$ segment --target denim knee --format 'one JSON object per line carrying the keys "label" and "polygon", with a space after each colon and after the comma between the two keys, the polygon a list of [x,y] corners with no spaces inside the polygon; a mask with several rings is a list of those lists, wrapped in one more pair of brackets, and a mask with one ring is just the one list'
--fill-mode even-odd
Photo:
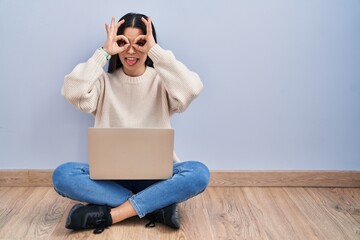
{"label": "denim knee", "polygon": [[183,168],[191,172],[192,173],[188,175],[188,180],[191,181],[193,189],[195,192],[195,195],[204,191],[208,185],[210,180],[210,173],[208,167],[202,163],[197,161],[190,161],[188,162],[184,162],[184,166]]}
{"label": "denim knee", "polygon": [[72,162],[69,162],[62,164],[55,169],[52,175],[53,186],[56,192],[58,192],[60,195],[65,196],[66,189],[68,188],[69,183],[69,179],[68,177],[75,167],[75,165],[78,163]]}
{"label": "denim knee", "polygon": [[203,192],[208,185],[210,180],[210,172],[207,166],[200,162],[195,162],[194,168],[195,173],[197,173],[197,178],[198,180],[196,181],[198,189],[202,189]]}
{"label": "denim knee", "polygon": [[56,192],[58,192],[60,195],[61,193],[60,189],[62,189],[61,182],[62,184],[61,178],[62,180],[65,171],[63,170],[67,167],[64,166],[69,163],[66,163],[61,165],[56,168],[55,169],[52,175],[52,180],[53,186]]}

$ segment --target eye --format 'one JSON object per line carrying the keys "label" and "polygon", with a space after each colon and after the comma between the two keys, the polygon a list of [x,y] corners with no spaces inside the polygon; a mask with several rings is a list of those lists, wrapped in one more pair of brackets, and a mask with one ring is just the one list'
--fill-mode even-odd
{"label": "eye", "polygon": [[135,43],[140,46],[144,46],[146,43],[146,41],[144,40],[140,40],[137,42]]}
{"label": "eye", "polygon": [[118,46],[121,47],[125,46],[126,44],[127,43],[123,40],[118,40],[120,41],[117,41]]}

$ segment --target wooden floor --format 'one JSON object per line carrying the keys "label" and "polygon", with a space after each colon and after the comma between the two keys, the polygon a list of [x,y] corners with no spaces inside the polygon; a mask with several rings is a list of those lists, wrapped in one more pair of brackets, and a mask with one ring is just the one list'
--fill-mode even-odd
{"label": "wooden floor", "polygon": [[132,239],[172,239],[262,239],[288,240],[305,239],[322,239],[327,240],[360,239],[360,188],[270,188],[210,187],[202,194],[180,205],[181,229],[177,231],[159,225],[151,229],[144,228],[145,220],[134,218],[108,228],[100,235],[93,235],[91,231],[74,232],[64,228],[65,220],[69,210],[75,202],[59,196],[51,187],[0,187],[0,239]]}

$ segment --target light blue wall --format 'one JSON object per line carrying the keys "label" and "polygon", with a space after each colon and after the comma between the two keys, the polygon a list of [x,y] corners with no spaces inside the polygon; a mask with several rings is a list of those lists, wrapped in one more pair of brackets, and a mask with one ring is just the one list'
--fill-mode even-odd
{"label": "light blue wall", "polygon": [[176,147],[178,155],[183,159],[196,159],[204,162],[212,169],[250,169],[257,170],[276,169],[299,170],[360,170],[360,0],[287,0],[199,1],[188,0],[176,1],[111,1],[84,0],[80,1],[10,0],[0,0],[0,169],[50,169],[66,161],[87,161],[86,129],[94,124],[92,117],[77,110],[62,98],[60,91],[64,75],[70,72],[75,65],[86,60],[105,40],[104,23],[109,21],[112,16],[118,18],[130,11],[142,12],[151,16],[158,32],[160,45],[173,51],[177,57],[191,69],[199,73],[205,86],[204,91],[185,113],[174,116],[173,123],[176,133]]}

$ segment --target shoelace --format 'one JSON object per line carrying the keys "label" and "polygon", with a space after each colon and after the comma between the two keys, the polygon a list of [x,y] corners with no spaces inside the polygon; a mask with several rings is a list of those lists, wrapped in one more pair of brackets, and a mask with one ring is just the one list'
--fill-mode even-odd
{"label": "shoelace", "polygon": [[107,222],[103,215],[101,214],[102,215],[95,214],[97,215],[88,216],[86,223],[86,227],[91,228],[95,228],[93,232],[95,234],[97,234],[102,233],[107,226]]}
{"label": "shoelace", "polygon": [[159,222],[158,216],[160,212],[158,211],[156,212],[151,213],[148,215],[149,221],[145,226],[147,228],[152,228],[156,226],[156,224],[154,223]]}
{"label": "shoelace", "polygon": [[106,227],[106,223],[105,220],[101,220],[101,221],[98,226],[98,227],[95,228],[93,232],[95,234],[99,234],[103,232]]}
{"label": "shoelace", "polygon": [[156,218],[154,217],[152,218],[151,218],[149,222],[144,226],[147,228],[152,228],[156,226],[155,221],[156,223]]}
{"label": "shoelace", "polygon": [[[149,222],[144,226],[147,228],[152,228],[156,226],[156,222],[165,222],[165,214],[163,210],[158,211],[160,212],[152,213],[149,217]],[[164,221],[160,221],[162,220],[158,218],[162,218],[163,220]]]}

